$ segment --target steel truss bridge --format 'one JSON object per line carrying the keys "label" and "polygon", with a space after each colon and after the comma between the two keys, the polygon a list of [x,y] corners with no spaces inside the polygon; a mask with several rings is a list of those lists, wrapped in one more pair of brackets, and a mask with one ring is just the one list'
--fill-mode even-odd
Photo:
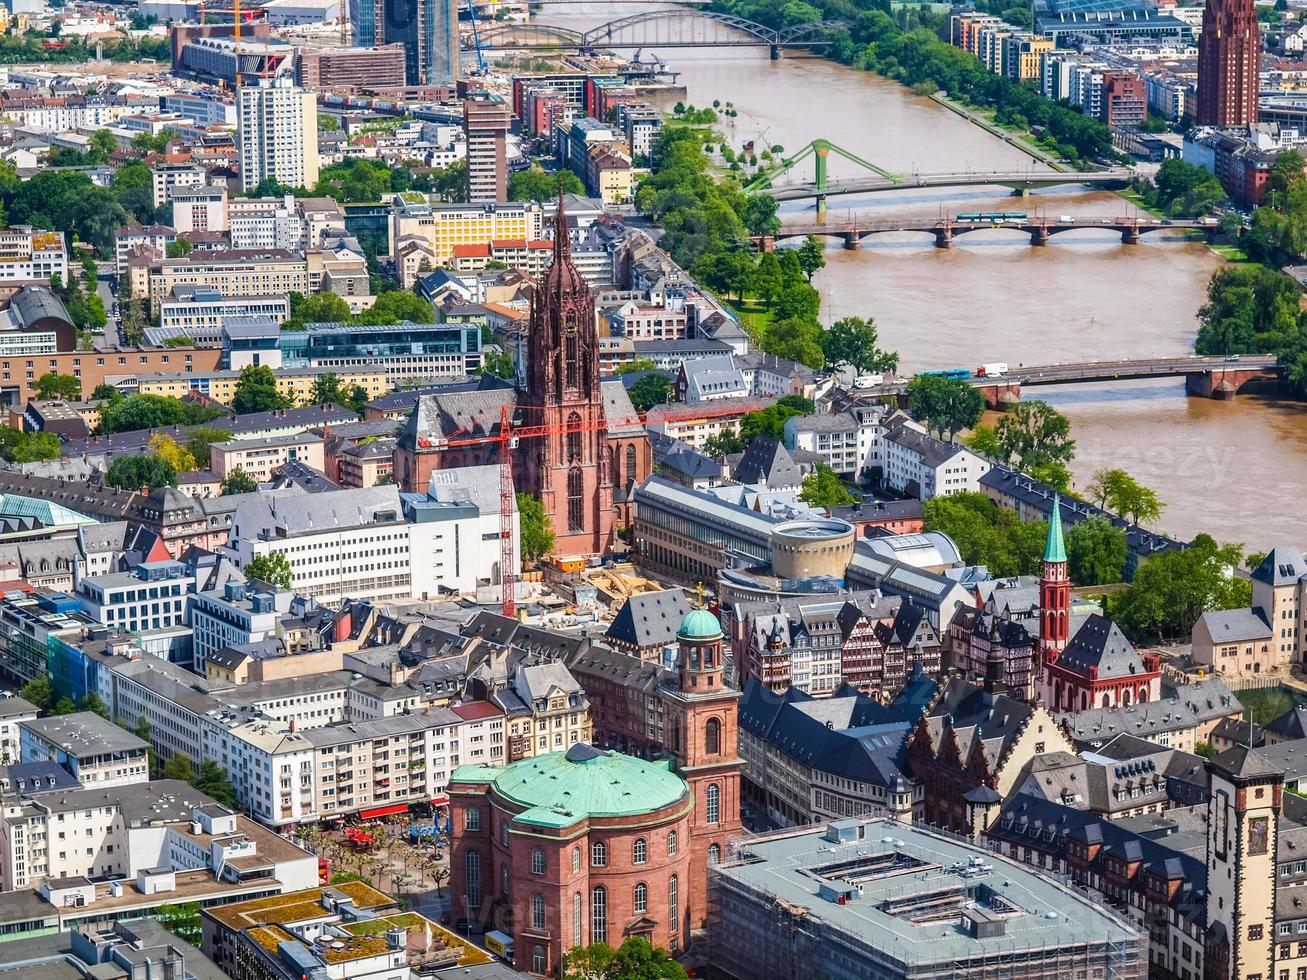
{"label": "steel truss bridge", "polygon": [[[614,20],[584,32],[543,24],[501,23],[479,32],[481,51],[515,51],[540,49],[590,51],[613,49],[718,47],[768,47],[773,59],[777,59],[784,48],[806,48],[829,44],[831,31],[849,26],[843,21],[809,22],[776,29],[733,15],[678,7],[643,12]],[[464,50],[476,49],[473,38],[464,38]]]}

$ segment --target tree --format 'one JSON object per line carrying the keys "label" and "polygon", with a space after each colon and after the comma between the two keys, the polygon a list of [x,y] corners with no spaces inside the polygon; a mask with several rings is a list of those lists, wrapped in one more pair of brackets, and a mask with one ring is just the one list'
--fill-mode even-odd
{"label": "tree", "polygon": [[177,486],[177,471],[170,463],[156,456],[121,456],[114,460],[105,477],[106,484],[133,491],[146,488],[173,487]]}
{"label": "tree", "polygon": [[235,792],[225,770],[214,760],[204,760],[200,766],[193,784],[194,788],[216,800],[229,808],[234,808],[236,804]]}
{"label": "tree", "polygon": [[1122,582],[1127,556],[1127,547],[1124,530],[1102,515],[1096,515],[1071,526],[1066,533],[1066,544],[1070,577],[1076,585],[1089,586]]}
{"label": "tree", "polygon": [[815,326],[820,307],[820,296],[813,287],[801,281],[783,286],[773,305],[773,312],[776,320],[794,320],[811,321]]}
{"label": "tree", "polygon": [[637,411],[646,411],[656,405],[664,404],[670,401],[672,386],[667,376],[659,372],[651,372],[638,380],[629,390],[629,395],[632,402]]}
{"label": "tree", "polygon": [[81,397],[81,382],[76,376],[47,372],[38,378],[35,385],[35,395],[40,400],[60,399],[67,401],[78,401]]}
{"label": "tree", "polygon": [[285,409],[292,406],[291,399],[278,390],[276,378],[271,368],[266,365],[248,365],[242,370],[235,388],[232,405],[233,409],[239,414]]}
{"label": "tree", "polygon": [[984,409],[984,399],[980,391],[964,381],[934,374],[918,374],[907,386],[907,395],[909,410],[914,418],[933,432],[941,435],[950,441],[956,432],[972,427],[979,421]]}
{"label": "tree", "polygon": [[1199,534],[1187,549],[1165,551],[1150,557],[1135,573],[1129,589],[1109,597],[1108,611],[1128,636],[1137,641],[1164,641],[1188,636],[1195,622],[1206,611],[1248,607],[1251,602],[1251,587],[1249,582],[1230,573],[1242,560],[1242,548],[1237,545],[1218,545],[1209,535]]}
{"label": "tree", "polygon": [[762,255],[754,272],[751,283],[753,292],[762,298],[768,306],[773,305],[782,292],[784,287],[783,275],[778,257],[772,252]]}
{"label": "tree", "polygon": [[815,236],[809,235],[796,251],[796,257],[809,283],[817,271],[824,267],[826,263],[824,255],[825,249],[823,243]]}
{"label": "tree", "polygon": [[1097,471],[1090,480],[1089,490],[1093,499],[1101,500],[1100,506],[1110,510],[1123,519],[1129,518],[1132,523],[1137,525],[1157,521],[1164,506],[1155,491],[1142,485],[1122,469]]}
{"label": "tree", "polygon": [[574,947],[565,954],[563,969],[563,980],[684,980],[688,975],[663,947],[655,947],[641,936],[629,936],[616,950],[604,943]]}
{"label": "tree", "polygon": [[997,577],[1034,574],[1039,570],[1047,534],[1047,523],[1042,521],[1023,524],[1014,511],[1000,507],[983,493],[965,492],[934,498],[923,503],[923,516],[926,529],[945,532],[954,540],[964,561],[969,565],[984,564]]}
{"label": "tree", "polygon": [[198,948],[202,945],[203,936],[202,931],[201,906],[198,901],[176,904],[168,903],[158,906],[154,913],[159,925],[179,938]]}
{"label": "tree", "polygon": [[109,156],[117,149],[117,139],[108,129],[97,129],[90,137],[88,145],[88,155],[95,163],[102,164],[108,161]]}
{"label": "tree", "polygon": [[162,766],[161,774],[162,778],[179,780],[191,784],[195,776],[191,760],[189,756],[183,753],[178,752],[172,754]]}
{"label": "tree", "polygon": [[110,713],[108,707],[101,697],[94,691],[90,691],[82,698],[77,710],[93,712],[108,721]]}
{"label": "tree", "polygon": [[718,459],[727,455],[744,452],[746,445],[745,441],[735,432],[726,430],[707,438],[702,447],[702,453],[711,458]]}
{"label": "tree", "polygon": [[371,325],[384,325],[408,321],[416,323],[434,323],[436,320],[434,308],[429,302],[411,292],[395,291],[382,294],[378,296],[373,306],[358,315],[355,322]]}
{"label": "tree", "polygon": [[978,423],[962,441],[972,451],[993,461],[1006,464],[1008,460],[1005,449],[998,436],[994,427]]}
{"label": "tree", "polygon": [[615,374],[620,375],[631,373],[636,373],[656,370],[656,364],[651,358],[637,358],[623,363],[617,366],[615,370]]}
{"label": "tree", "polygon": [[105,383],[100,383],[93,391],[91,395],[91,401],[107,401],[114,403],[123,400],[124,396],[115,386]]}
{"label": "tree", "polygon": [[878,345],[878,329],[873,319],[852,316],[839,319],[822,335],[821,343],[827,364],[851,366],[858,374],[879,373],[892,373],[897,370],[899,358],[897,353],[881,350]]}
{"label": "tree", "polygon": [[508,186],[508,201],[533,201],[548,202],[557,198],[560,190],[564,193],[583,195],[586,187],[571,169],[561,168],[551,173],[534,168],[529,170],[513,172],[509,175]]}
{"label": "tree", "polygon": [[1068,463],[1074,458],[1075,442],[1070,437],[1070,423],[1066,417],[1041,400],[1029,400],[1016,403],[998,422],[995,432],[1002,449],[1005,460],[1010,460],[1016,469],[1027,472],[1050,463]]}
{"label": "tree", "polygon": [[741,420],[739,430],[739,438],[743,447],[757,438],[763,437],[782,441],[784,434],[784,424],[790,417],[812,413],[792,404],[785,404],[778,402],[768,408],[747,413]]}
{"label": "tree", "polygon": [[232,434],[229,430],[218,427],[203,426],[189,432],[187,438],[187,448],[199,467],[204,469],[209,466],[211,458],[210,448],[213,444],[227,441],[232,438]]}
{"label": "tree", "polygon": [[57,435],[50,432],[27,432],[2,426],[0,430],[0,457],[9,462],[22,464],[42,460],[59,459],[62,453],[62,445]]}
{"label": "tree", "polygon": [[813,472],[804,477],[799,494],[799,499],[811,506],[830,509],[855,503],[855,499],[839,476],[825,463],[818,462]]}
{"label": "tree", "polygon": [[815,369],[821,369],[825,363],[825,356],[822,350],[822,332],[819,324],[813,319],[790,318],[776,321],[767,328],[762,344],[765,352],[801,363]]}
{"label": "tree", "polygon": [[244,569],[247,578],[257,580],[282,589],[291,589],[293,572],[284,552],[274,550],[264,554],[255,556]]}
{"label": "tree", "polygon": [[38,676],[24,686],[22,693],[23,699],[31,703],[43,712],[48,710],[54,699],[54,694],[49,679],[44,676]]}
{"label": "tree", "polygon": [[55,703],[50,713],[56,716],[62,716],[72,714],[77,711],[77,707],[70,697],[62,696]]}
{"label": "tree", "polygon": [[316,377],[309,399],[309,405],[336,404],[361,414],[367,399],[366,392],[358,385],[343,387],[337,375],[329,373]]}
{"label": "tree", "polygon": [[194,250],[194,245],[189,239],[184,236],[180,236],[166,246],[166,258],[179,258],[184,257],[189,254]]}
{"label": "tree", "polygon": [[347,323],[352,321],[353,316],[346,300],[334,292],[318,292],[302,298],[295,306],[290,324],[299,325],[310,323]]}
{"label": "tree", "polygon": [[108,434],[181,425],[200,425],[226,413],[222,408],[204,406],[171,397],[148,394],[136,394],[101,407],[101,422],[98,430],[100,434]]}
{"label": "tree", "polygon": [[[192,472],[198,469],[197,461],[188,448],[180,445],[170,436],[160,433],[156,433],[149,438],[148,447],[153,454],[170,465],[176,473]],[[209,462],[206,457],[205,463]]]}
{"label": "tree", "polygon": [[530,494],[520,493],[516,495],[519,514],[521,555],[524,560],[531,560],[539,558],[550,553],[554,547],[555,536],[550,519],[541,500]]}
{"label": "tree", "polygon": [[228,473],[222,482],[220,492],[223,496],[250,493],[257,491],[257,484],[242,468],[236,467]]}

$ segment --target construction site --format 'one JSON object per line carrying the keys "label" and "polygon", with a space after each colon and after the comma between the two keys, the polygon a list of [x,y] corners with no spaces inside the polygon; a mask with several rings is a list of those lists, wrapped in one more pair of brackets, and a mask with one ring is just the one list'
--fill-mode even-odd
{"label": "construction site", "polygon": [[1133,924],[1054,881],[965,840],[883,817],[788,830],[741,839],[731,858],[710,872],[707,946],[710,966],[730,976],[763,980],[821,977],[830,980],[1073,980],[1077,978],[1140,980],[1147,976],[1147,935]]}

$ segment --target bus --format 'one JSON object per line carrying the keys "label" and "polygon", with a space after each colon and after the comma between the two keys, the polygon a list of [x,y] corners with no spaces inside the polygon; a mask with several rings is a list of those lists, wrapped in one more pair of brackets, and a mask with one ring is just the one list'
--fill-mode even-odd
{"label": "bus", "polygon": [[1024,212],[979,212],[975,213],[961,213],[956,216],[957,221],[967,223],[984,223],[997,224],[1009,222],[1018,222],[1027,220],[1028,214]]}
{"label": "bus", "polygon": [[959,368],[958,369],[936,370],[918,372],[919,375],[932,376],[940,376],[955,380],[970,380],[972,373],[969,369]]}

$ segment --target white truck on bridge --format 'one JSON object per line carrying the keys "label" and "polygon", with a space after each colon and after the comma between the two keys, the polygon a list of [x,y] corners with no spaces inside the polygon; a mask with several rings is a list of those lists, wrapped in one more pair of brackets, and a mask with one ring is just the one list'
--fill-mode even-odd
{"label": "white truck on bridge", "polygon": [[1008,373],[1009,368],[1007,362],[994,362],[980,365],[977,371],[977,376],[984,377],[1000,377]]}

